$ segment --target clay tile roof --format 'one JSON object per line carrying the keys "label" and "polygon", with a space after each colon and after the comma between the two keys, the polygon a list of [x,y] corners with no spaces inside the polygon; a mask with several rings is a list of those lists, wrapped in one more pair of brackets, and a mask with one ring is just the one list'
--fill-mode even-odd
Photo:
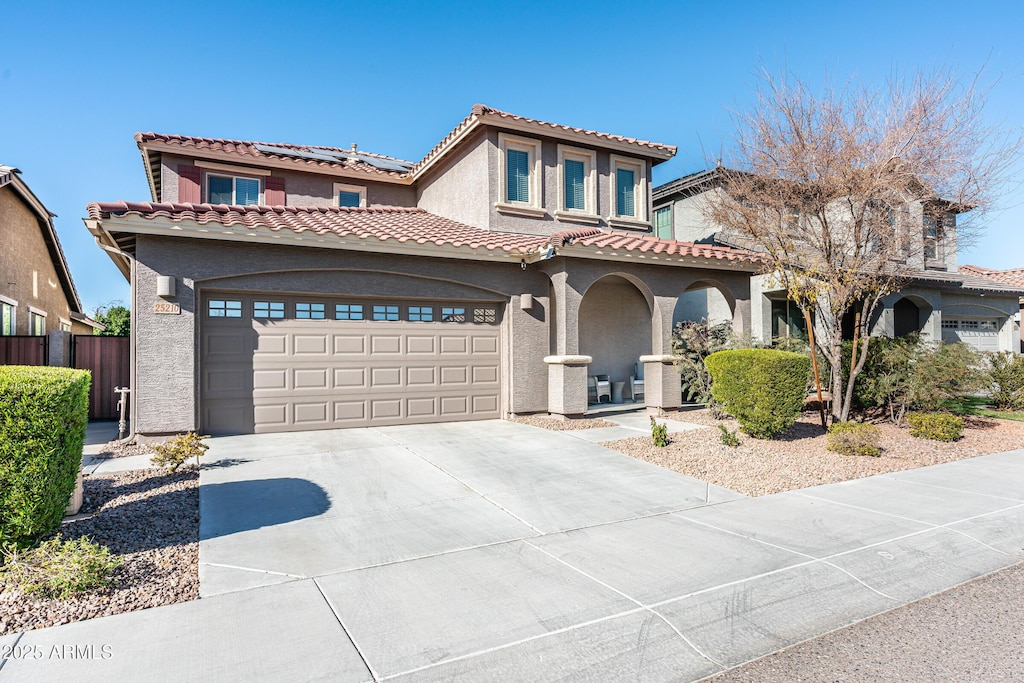
{"label": "clay tile roof", "polygon": [[963,265],[958,268],[958,272],[966,273],[1016,287],[1024,288],[1024,268],[1020,268],[1005,270],[1000,270],[988,269],[972,265]]}
{"label": "clay tile roof", "polygon": [[449,220],[417,208],[391,207],[358,208],[340,207],[283,207],[135,202],[116,202],[112,203],[90,203],[87,207],[89,218],[103,221],[114,216],[137,216],[150,220],[160,218],[176,223],[187,221],[202,225],[214,223],[228,227],[233,226],[248,229],[264,228],[274,231],[288,230],[299,234],[308,232],[320,235],[332,233],[340,237],[353,237],[363,240],[377,240],[494,250],[524,254],[541,246],[545,241],[544,237],[486,231]]}
{"label": "clay tile roof", "polygon": [[607,231],[580,237],[571,242],[572,247],[585,247],[593,249],[648,253],[669,256],[688,256],[698,258],[723,260],[756,264],[762,260],[762,256],[755,252],[737,248],[723,246],[699,244],[658,238],[650,235],[640,235],[632,233],[616,231]]}
{"label": "clay tile roof", "polygon": [[[140,147],[145,143],[153,141],[194,150],[205,150],[235,154],[241,157],[251,157],[251,163],[257,163],[268,158],[291,161],[298,165],[343,168],[392,177],[405,177],[409,173],[378,168],[368,163],[350,160],[333,162],[325,160],[301,158],[285,154],[274,154],[265,150],[258,150],[257,146],[269,146],[302,152],[330,152],[351,153],[352,150],[323,146],[308,146],[285,143],[272,143],[177,135],[160,134],[152,132],[135,133],[135,141]],[[358,155],[405,164],[411,167],[411,162],[391,157],[358,150]],[[240,163],[245,163],[246,159],[239,159]]]}

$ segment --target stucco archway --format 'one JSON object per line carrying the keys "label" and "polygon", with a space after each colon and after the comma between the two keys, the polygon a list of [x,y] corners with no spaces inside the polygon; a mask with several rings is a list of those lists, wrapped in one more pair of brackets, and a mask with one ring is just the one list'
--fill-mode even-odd
{"label": "stucco archway", "polygon": [[614,381],[628,381],[640,356],[650,354],[652,349],[652,310],[647,297],[634,282],[620,275],[607,275],[594,282],[587,290],[580,304],[579,313],[579,353],[594,358],[588,369],[590,374],[606,374]]}
{"label": "stucco archway", "polygon": [[691,284],[678,296],[677,301],[673,314],[673,329],[680,323],[688,321],[706,321],[711,325],[717,325],[725,323],[734,323],[736,302],[735,298],[727,288],[718,283],[711,280],[701,280]]}

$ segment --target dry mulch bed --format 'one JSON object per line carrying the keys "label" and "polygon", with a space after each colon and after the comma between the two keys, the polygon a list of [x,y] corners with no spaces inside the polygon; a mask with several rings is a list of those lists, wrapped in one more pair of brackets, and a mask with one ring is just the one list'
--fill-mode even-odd
{"label": "dry mulch bed", "polygon": [[142,445],[134,443],[122,443],[116,440],[113,440],[103,445],[102,450],[94,457],[105,458],[117,458],[149,454],[153,454],[153,445]]}
{"label": "dry mulch bed", "polygon": [[114,583],[111,587],[86,592],[67,600],[43,599],[8,585],[0,585],[0,635],[9,634],[199,598],[198,551],[199,503],[197,470],[179,470],[176,474],[157,468],[85,477],[83,507],[79,518],[65,522],[57,532],[67,539],[87,536],[122,558],[124,564],[111,575]]}
{"label": "dry mulch bed", "polygon": [[[716,420],[706,409],[668,414],[666,418],[706,425],[712,428],[669,434],[670,446],[657,449],[647,436],[602,443],[606,447],[704,481],[750,496],[759,496],[947,462],[1024,447],[1024,423],[976,417],[966,418],[964,436],[956,442],[946,443],[912,437],[907,429],[887,423],[880,424],[882,456],[841,456],[826,449],[826,437],[817,414],[805,413],[787,433],[774,440],[758,440],[741,433],[735,419]],[[738,435],[742,445],[733,449],[720,443],[719,423]]]}
{"label": "dry mulch bed", "polygon": [[582,430],[618,426],[617,424],[603,419],[593,418],[584,418],[562,419],[538,415],[517,416],[510,421],[555,431],[563,431]]}

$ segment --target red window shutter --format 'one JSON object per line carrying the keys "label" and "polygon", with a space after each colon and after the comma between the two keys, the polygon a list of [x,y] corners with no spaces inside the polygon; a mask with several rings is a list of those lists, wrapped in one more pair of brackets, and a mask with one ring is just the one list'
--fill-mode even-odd
{"label": "red window shutter", "polygon": [[180,203],[192,203],[196,204],[201,203],[201,172],[199,168],[195,166],[181,164],[178,168],[179,181],[178,188],[178,196],[177,201]]}
{"label": "red window shutter", "polygon": [[286,205],[285,179],[281,177],[270,176],[265,178],[265,204],[269,206],[281,206]]}

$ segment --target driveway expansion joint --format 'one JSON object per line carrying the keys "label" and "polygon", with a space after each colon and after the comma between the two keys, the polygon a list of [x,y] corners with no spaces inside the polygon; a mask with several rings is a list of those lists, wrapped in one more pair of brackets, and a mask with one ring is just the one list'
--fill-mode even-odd
{"label": "driveway expansion joint", "polygon": [[363,650],[355,640],[348,628],[345,625],[338,611],[335,606],[324,592],[316,578],[310,579],[325,602],[331,610],[339,625],[354,648],[370,674],[373,681],[378,682],[382,680],[380,676],[371,665]]}
{"label": "driveway expansion joint", "polygon": [[[11,645],[12,650],[16,647],[24,635],[24,631],[16,634],[14,641]],[[5,657],[0,657],[0,672],[4,667],[9,658]]]}

